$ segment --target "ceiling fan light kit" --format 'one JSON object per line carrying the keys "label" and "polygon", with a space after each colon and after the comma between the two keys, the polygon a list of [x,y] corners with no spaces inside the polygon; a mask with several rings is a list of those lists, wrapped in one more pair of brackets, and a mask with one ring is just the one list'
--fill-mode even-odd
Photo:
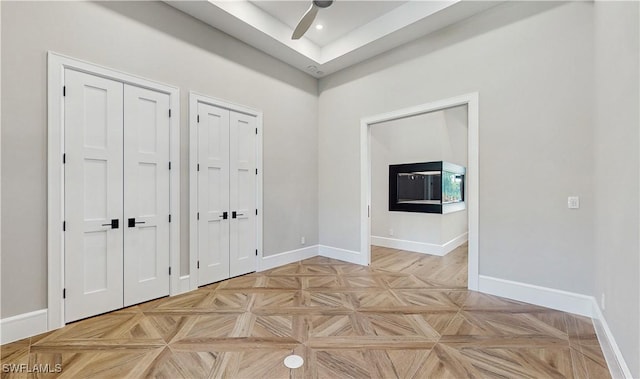
{"label": "ceiling fan light kit", "polygon": [[316,17],[319,10],[320,9],[329,7],[333,2],[333,0],[313,0],[310,7],[302,17],[299,22],[294,31],[291,38],[294,40],[298,40],[305,34],[312,24]]}

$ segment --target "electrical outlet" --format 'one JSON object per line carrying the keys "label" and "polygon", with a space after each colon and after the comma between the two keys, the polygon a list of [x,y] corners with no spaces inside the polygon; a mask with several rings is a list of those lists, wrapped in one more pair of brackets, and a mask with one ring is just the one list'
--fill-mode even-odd
{"label": "electrical outlet", "polygon": [[605,308],[605,293],[602,293],[601,296],[601,308],[604,312]]}
{"label": "electrical outlet", "polygon": [[394,236],[394,230],[393,229],[389,229],[389,236]]}
{"label": "electrical outlet", "polygon": [[301,238],[301,245],[305,245],[306,241],[305,237],[303,235]]}

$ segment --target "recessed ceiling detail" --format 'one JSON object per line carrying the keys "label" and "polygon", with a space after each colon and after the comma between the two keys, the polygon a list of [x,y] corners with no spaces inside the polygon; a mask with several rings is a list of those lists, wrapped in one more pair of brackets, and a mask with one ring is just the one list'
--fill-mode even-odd
{"label": "recessed ceiling detail", "polygon": [[[196,1],[172,1],[168,4],[315,77],[322,77],[445,27],[496,5],[501,2],[482,2],[454,0],[444,1],[358,1],[336,0],[332,6],[321,10],[305,35],[298,40],[290,40],[293,30],[310,5],[312,1],[257,1],[253,0],[225,1],[200,0]],[[317,23],[324,26],[323,30],[316,29]],[[308,66],[315,66],[316,70],[309,70]]]}
{"label": "recessed ceiling detail", "polygon": [[[313,25],[321,24],[324,28],[321,34],[310,29],[305,35],[311,42],[321,48],[339,39],[359,26],[366,24],[396,8],[406,3],[408,1],[344,1],[336,0],[331,6],[319,12]],[[249,2],[292,29],[296,27],[299,20],[309,7],[311,1],[258,1],[250,0]]]}

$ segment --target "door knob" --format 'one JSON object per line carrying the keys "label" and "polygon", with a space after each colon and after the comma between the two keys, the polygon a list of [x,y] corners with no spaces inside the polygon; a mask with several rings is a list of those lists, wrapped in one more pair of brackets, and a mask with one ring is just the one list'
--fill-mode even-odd
{"label": "door knob", "polygon": [[135,221],[135,218],[129,218],[128,221],[128,227],[135,227],[137,223],[138,224],[143,224],[146,222],[142,221]]}
{"label": "door knob", "polygon": [[119,219],[112,219],[110,223],[104,224],[101,225],[104,226],[109,226],[113,229],[118,229],[119,227]]}

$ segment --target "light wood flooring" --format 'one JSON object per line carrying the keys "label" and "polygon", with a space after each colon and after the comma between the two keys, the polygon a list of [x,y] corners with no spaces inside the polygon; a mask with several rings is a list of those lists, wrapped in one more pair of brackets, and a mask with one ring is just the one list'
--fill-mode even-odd
{"label": "light wood flooring", "polygon": [[[161,378],[476,378],[608,378],[609,374],[590,319],[466,290],[466,249],[464,245],[443,258],[373,247],[371,268],[319,257],[207,286],[183,295],[153,301],[67,325],[62,329],[6,345],[1,347],[2,364],[61,365],[59,377],[76,378],[156,377]],[[304,367],[291,370],[283,366],[283,358],[293,352],[305,358]],[[3,365],[2,378],[51,377],[55,375],[6,373]]]}

